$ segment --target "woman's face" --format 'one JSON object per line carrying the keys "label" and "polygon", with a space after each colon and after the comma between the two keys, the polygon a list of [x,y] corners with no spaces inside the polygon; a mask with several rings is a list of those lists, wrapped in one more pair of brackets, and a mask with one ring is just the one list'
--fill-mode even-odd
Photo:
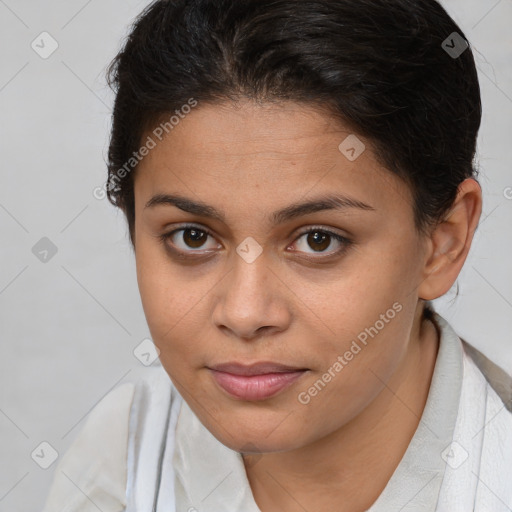
{"label": "woman's face", "polygon": [[[238,452],[252,446],[263,452],[284,451],[308,445],[339,429],[363,411],[396,373],[409,347],[415,316],[419,309],[417,288],[422,279],[426,246],[414,228],[411,194],[407,186],[375,161],[368,141],[354,136],[320,111],[294,103],[260,106],[247,102],[237,106],[200,104],[178,122],[161,141],[149,133],[157,144],[140,163],[135,176],[135,238],[137,275],[144,310],[154,343],[159,348],[161,362],[177,388],[202,423],[223,443]],[[210,369],[218,364],[235,362],[247,366],[259,362],[270,362],[302,370],[294,374],[262,377],[233,377]],[[169,196],[181,197],[180,207]]]}

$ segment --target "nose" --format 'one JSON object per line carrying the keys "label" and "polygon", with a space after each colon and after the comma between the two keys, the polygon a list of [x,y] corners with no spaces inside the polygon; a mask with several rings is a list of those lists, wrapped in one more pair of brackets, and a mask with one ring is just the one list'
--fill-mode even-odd
{"label": "nose", "polygon": [[231,272],[224,278],[218,286],[216,295],[218,299],[214,306],[213,315],[213,323],[227,335],[248,341],[283,331],[288,327],[291,317],[290,305],[287,298],[292,295],[288,288],[270,266],[268,259],[263,252],[255,261],[249,263],[235,253]]}

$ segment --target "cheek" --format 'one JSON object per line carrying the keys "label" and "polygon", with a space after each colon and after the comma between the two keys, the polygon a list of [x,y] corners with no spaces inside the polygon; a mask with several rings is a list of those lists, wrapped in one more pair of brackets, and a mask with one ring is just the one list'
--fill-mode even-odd
{"label": "cheek", "polygon": [[364,406],[382,387],[381,379],[385,381],[398,366],[407,348],[418,298],[411,292],[414,288],[416,271],[414,260],[398,256],[389,251],[379,253],[379,258],[361,256],[347,274],[332,282],[315,307],[321,318],[325,335],[316,338],[315,353],[322,354],[322,366],[319,370],[319,376],[331,369],[330,382],[322,393],[325,406],[331,406],[340,400],[354,410]]}
{"label": "cheek", "polygon": [[192,364],[199,355],[200,340],[205,338],[203,331],[208,324],[205,309],[207,302],[206,298],[215,283],[214,276],[202,275],[190,268],[185,269],[171,263],[163,251],[155,246],[154,241],[147,243],[140,237],[136,255],[136,265],[138,286],[146,319],[153,341],[160,351],[160,358],[164,367],[180,372],[188,363]]}
{"label": "cheek", "polygon": [[136,265],[138,286],[145,315],[155,343],[159,346],[168,337],[172,337],[174,327],[185,314],[189,306],[190,295],[185,293],[178,274],[172,271],[172,266],[161,256],[159,248],[152,247],[155,243],[146,242],[143,237],[139,237],[136,255]]}
{"label": "cheek", "polygon": [[[327,342],[319,343],[315,348],[315,353],[322,353],[323,364],[299,390],[297,411],[304,421],[303,425],[304,435],[326,435],[357,416],[374,400],[397,369],[406,352],[410,329],[410,325],[414,310],[398,307],[394,308],[383,310],[387,323],[378,316],[376,321],[370,313],[368,321],[362,317],[354,319],[349,316],[339,317],[336,332],[342,332],[340,336],[333,337]],[[348,331],[355,332],[353,337]]]}
{"label": "cheek", "polygon": [[[382,328],[382,321],[389,332],[389,325],[401,323],[406,316],[403,311],[411,304],[415,304],[417,300],[413,292],[415,288],[417,276],[417,265],[414,261],[414,256],[407,257],[382,244],[377,250],[373,248],[366,253],[362,251],[354,256],[346,270],[342,269],[337,278],[331,280],[327,288],[322,292],[320,302],[316,307],[325,323],[336,337],[343,339],[354,338],[378,322],[377,327]],[[396,309],[403,309],[398,315]]]}

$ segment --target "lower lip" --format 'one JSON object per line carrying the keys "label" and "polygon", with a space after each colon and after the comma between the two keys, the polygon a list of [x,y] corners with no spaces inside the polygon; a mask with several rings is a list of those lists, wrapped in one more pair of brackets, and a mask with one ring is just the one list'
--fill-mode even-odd
{"label": "lower lip", "polygon": [[306,372],[306,370],[293,372],[273,373],[260,375],[246,376],[236,375],[210,369],[211,372],[218,385],[229,394],[238,399],[254,401],[263,400],[274,396],[283,391],[290,386]]}

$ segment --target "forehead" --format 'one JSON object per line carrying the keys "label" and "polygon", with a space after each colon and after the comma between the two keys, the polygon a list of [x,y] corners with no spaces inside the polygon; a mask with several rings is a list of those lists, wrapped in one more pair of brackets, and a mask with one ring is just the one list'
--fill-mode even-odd
{"label": "forehead", "polygon": [[184,196],[207,199],[208,203],[226,207],[237,202],[266,208],[286,206],[287,198],[292,201],[307,197],[337,193],[352,197],[377,209],[392,210],[401,207],[410,210],[410,192],[403,182],[378,163],[373,154],[371,142],[353,132],[328,113],[310,106],[289,102],[262,105],[248,101],[237,104],[200,104],[182,118],[159,141],[151,131],[142,138],[152,137],[157,144],[139,164],[135,176],[136,204],[157,194],[174,193]]}
{"label": "forehead", "polygon": [[[190,152],[191,156],[199,157],[216,156],[221,152],[227,158],[257,153],[262,157],[304,157],[317,153],[321,148],[315,151],[319,144],[326,148],[339,138],[351,134],[350,130],[335,120],[333,116],[312,106],[286,101],[275,103],[267,103],[259,104],[249,100],[245,100],[237,103],[229,102],[217,104],[206,103],[200,104],[189,113],[183,116],[164,136],[159,153],[162,157],[166,149],[185,153]],[[162,123],[166,123],[164,115]]]}

